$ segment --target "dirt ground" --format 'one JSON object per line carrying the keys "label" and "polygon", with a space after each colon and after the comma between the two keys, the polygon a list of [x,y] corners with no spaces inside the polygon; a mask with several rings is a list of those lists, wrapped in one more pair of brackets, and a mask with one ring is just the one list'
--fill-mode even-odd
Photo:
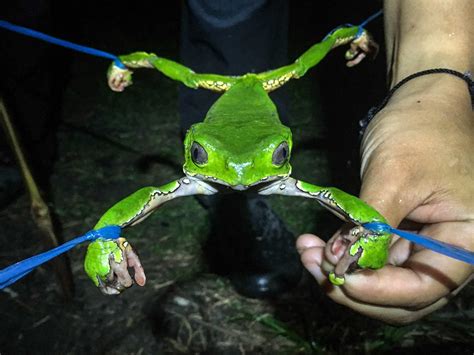
{"label": "dirt ground", "polygon": [[[256,300],[243,297],[236,293],[226,278],[210,273],[201,252],[209,230],[209,212],[193,197],[171,202],[143,223],[127,231],[127,237],[138,250],[147,274],[147,285],[142,288],[136,286],[117,297],[104,297],[92,284],[83,270],[84,245],[68,252],[75,284],[75,297],[65,302],[49,265],[40,267],[22,280],[0,292],[0,354],[298,354],[414,353],[418,352],[472,354],[474,334],[474,288],[470,285],[446,307],[423,320],[404,327],[392,327],[358,315],[330,301],[307,273],[295,289],[272,300]],[[58,133],[59,155],[51,181],[53,188],[50,204],[61,225],[61,235],[68,240],[89,230],[104,211],[118,200],[144,186],[158,186],[181,176],[182,150],[176,101],[178,84],[155,73],[136,72],[133,86],[121,94],[111,92],[104,81],[107,61],[78,54],[74,56],[65,90]],[[334,185],[357,189],[357,182],[351,185],[336,177],[357,175],[355,163],[350,161],[334,162],[334,145],[327,145],[329,128],[325,125],[324,93],[317,75],[289,85],[295,150],[292,158],[294,175],[321,185]],[[107,17],[106,9],[100,8],[82,29],[83,38],[93,38],[95,47],[121,53],[136,50],[156,51],[163,57],[178,59],[179,7],[167,13],[130,9],[129,18],[140,17],[141,21],[125,25],[122,17]],[[22,194],[7,208],[0,211],[0,268],[45,250],[39,232],[30,218],[28,197]],[[270,203],[296,236],[304,232],[317,232],[327,237],[339,226],[338,220],[312,202],[271,196]],[[311,13],[297,8],[292,10],[292,40],[291,53],[298,53],[311,43]],[[342,173],[332,171],[333,164],[342,165]],[[313,10],[310,2],[301,1],[303,5]]]}

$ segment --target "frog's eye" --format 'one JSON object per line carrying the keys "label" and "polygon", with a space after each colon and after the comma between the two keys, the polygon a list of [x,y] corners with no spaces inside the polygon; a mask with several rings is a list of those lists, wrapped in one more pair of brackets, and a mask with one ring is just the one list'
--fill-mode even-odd
{"label": "frog's eye", "polygon": [[275,150],[273,153],[272,158],[272,163],[275,165],[280,166],[284,164],[287,160],[289,157],[289,147],[287,142],[282,142]]}
{"label": "frog's eye", "polygon": [[198,165],[202,165],[207,163],[208,159],[208,155],[204,148],[198,143],[197,142],[193,142],[190,152],[191,153],[191,157],[194,163]]}

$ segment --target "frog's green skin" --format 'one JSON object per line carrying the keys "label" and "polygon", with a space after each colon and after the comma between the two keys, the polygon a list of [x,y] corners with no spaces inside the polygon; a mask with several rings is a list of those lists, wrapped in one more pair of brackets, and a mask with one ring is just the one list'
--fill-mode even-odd
{"label": "frog's green skin", "polygon": [[[86,271],[88,275],[104,275],[104,280],[106,275],[108,275],[110,271],[110,256],[112,256],[113,260],[117,263],[123,262],[123,256],[122,251],[119,247],[117,241],[108,240],[104,240],[97,243],[91,243],[88,248],[87,255],[84,265]],[[96,278],[92,279],[97,286],[99,286],[100,279]],[[103,255],[107,255],[108,257],[104,259]]]}
{"label": "frog's green skin", "polygon": [[[186,176],[161,187],[147,187],[139,190],[116,204],[104,214],[95,227],[99,228],[108,225],[130,226],[142,221],[159,206],[167,201],[178,197],[199,194],[209,195],[226,190],[251,190],[263,195],[278,194],[316,199],[322,205],[343,219],[357,225],[350,237],[351,243],[348,254],[329,277],[334,284],[343,284],[344,274],[353,262],[363,268],[382,268],[386,262],[390,234],[373,234],[360,226],[366,222],[386,221],[378,212],[364,202],[355,197],[335,188],[321,187],[291,178],[291,166],[289,161],[292,144],[291,130],[280,122],[275,105],[268,96],[268,92],[277,89],[291,79],[303,76],[307,70],[314,66],[332,49],[340,45],[351,43],[351,48],[346,54],[346,58],[357,60],[360,48],[367,49],[372,44],[365,30],[361,36],[357,36],[358,26],[337,28],[321,42],[314,45],[292,64],[267,72],[233,77],[213,74],[198,74],[180,64],[148,53],[139,52],[119,57],[128,69],[121,69],[113,65],[109,68],[108,78],[110,87],[116,91],[121,91],[131,83],[132,68],[153,68],[191,88],[204,88],[224,93],[209,110],[203,122],[195,124],[188,130],[184,143],[185,160],[183,170]],[[110,285],[111,275],[115,270],[108,264],[111,253],[115,262],[124,262],[126,252],[113,241],[97,240],[89,245],[85,263],[85,269],[94,282],[105,292],[103,285]]]}

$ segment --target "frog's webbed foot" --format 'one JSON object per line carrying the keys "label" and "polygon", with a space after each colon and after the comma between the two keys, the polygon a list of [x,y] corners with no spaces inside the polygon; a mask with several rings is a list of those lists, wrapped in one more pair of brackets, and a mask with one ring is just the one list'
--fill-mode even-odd
{"label": "frog's webbed foot", "polygon": [[345,57],[348,62],[345,64],[349,67],[352,67],[358,64],[366,57],[375,58],[378,52],[379,48],[378,44],[374,41],[372,37],[367,31],[363,30],[363,32],[355,39],[351,42],[350,47],[345,54]]}
{"label": "frog's webbed foot", "polygon": [[124,89],[132,84],[132,75],[133,71],[128,68],[123,69],[119,67],[112,63],[109,68],[107,75],[107,79],[109,87],[114,91],[118,92],[122,92]]}
{"label": "frog's webbed foot", "polygon": [[[146,279],[145,273],[138,256],[125,238],[119,238],[116,242],[121,252],[122,256],[120,261],[116,261],[116,257],[113,253],[109,254],[109,259],[110,271],[104,279],[98,278],[99,283],[98,287],[103,294],[110,295],[120,294],[122,292],[133,285],[134,281],[140,286],[144,286]],[[133,276],[129,273],[132,269]]]}

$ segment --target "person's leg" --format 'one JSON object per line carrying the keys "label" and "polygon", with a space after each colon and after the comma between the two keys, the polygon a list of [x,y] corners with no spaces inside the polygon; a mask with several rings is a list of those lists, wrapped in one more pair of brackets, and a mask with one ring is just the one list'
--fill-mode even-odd
{"label": "person's leg", "polygon": [[[200,73],[214,73],[226,75],[240,75],[252,72],[256,73],[280,67],[287,64],[288,30],[288,5],[287,0],[270,0],[207,1],[188,0],[184,4],[182,14],[180,49],[180,59],[181,63]],[[184,132],[194,123],[202,121],[210,107],[220,94],[204,90],[195,90],[180,86],[179,99],[179,108]],[[271,96],[278,108],[282,122],[287,123],[287,110],[285,88],[273,92]]]}
{"label": "person's leg", "polygon": [[[246,0],[222,2],[189,0],[184,5],[182,17],[181,42],[181,62],[197,72],[231,75],[240,75],[250,72],[258,73],[279,67],[287,64],[288,4],[286,0]],[[270,208],[267,202],[261,197],[237,193],[209,199],[212,226],[211,231],[205,250],[212,271],[229,277],[236,290],[243,295],[251,297],[262,297],[278,295],[294,286],[300,279],[302,269],[295,248],[294,237]],[[220,95],[212,92],[180,87],[179,104],[183,135],[192,124],[203,120],[210,107]],[[282,121],[287,123],[286,95],[283,88],[270,95],[276,104]]]}

